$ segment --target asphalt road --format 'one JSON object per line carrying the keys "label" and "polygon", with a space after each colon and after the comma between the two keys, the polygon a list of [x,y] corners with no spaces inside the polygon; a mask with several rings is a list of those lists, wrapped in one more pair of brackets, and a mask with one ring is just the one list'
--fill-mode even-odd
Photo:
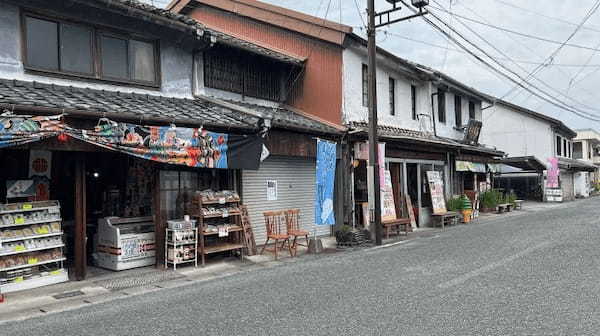
{"label": "asphalt road", "polygon": [[353,252],[251,272],[175,289],[170,289],[29,320],[0,326],[0,335],[78,335],[306,335],[597,335],[600,331],[600,237],[599,233],[600,199],[596,198],[563,205],[558,208],[477,225],[460,226],[428,238],[421,238],[393,247]]}

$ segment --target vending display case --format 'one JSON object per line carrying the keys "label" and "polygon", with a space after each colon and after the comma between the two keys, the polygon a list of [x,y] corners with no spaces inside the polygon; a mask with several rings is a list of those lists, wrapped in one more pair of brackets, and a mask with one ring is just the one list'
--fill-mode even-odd
{"label": "vending display case", "polygon": [[117,271],[140,267],[155,265],[155,226],[153,217],[136,217],[132,218],[110,217],[99,219],[98,226],[98,232],[96,240],[96,244],[97,260],[98,266],[108,269]]}

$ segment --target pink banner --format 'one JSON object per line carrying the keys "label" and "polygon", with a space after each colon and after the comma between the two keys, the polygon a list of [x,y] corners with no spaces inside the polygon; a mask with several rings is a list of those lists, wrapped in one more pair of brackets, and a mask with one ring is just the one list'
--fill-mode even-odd
{"label": "pink banner", "polygon": [[547,172],[547,178],[546,187],[549,188],[559,188],[559,180],[560,170],[558,164],[558,158],[554,157],[548,159],[549,164],[550,162],[550,166]]}

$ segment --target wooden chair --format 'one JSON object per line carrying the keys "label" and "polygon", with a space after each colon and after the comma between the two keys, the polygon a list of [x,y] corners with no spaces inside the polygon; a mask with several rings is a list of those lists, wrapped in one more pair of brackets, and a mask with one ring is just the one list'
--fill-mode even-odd
{"label": "wooden chair", "polygon": [[[278,244],[281,240],[281,248],[282,250],[287,242],[289,250],[290,256],[294,256],[290,242],[290,234],[284,233],[282,227],[285,219],[284,215],[282,211],[272,211],[268,212],[263,213],[265,221],[266,231],[267,235],[267,239],[260,253],[263,254],[265,250],[273,251],[276,260],[278,256]],[[275,242],[273,249],[266,249],[267,245],[272,238]]]}
{"label": "wooden chair", "polygon": [[[292,246],[293,251],[297,256],[297,245],[308,247],[309,241],[309,230],[300,230],[299,217],[300,209],[293,209],[285,211],[286,222],[287,234],[291,237],[293,237]],[[300,244],[297,237],[305,237],[306,241],[306,245]]]}

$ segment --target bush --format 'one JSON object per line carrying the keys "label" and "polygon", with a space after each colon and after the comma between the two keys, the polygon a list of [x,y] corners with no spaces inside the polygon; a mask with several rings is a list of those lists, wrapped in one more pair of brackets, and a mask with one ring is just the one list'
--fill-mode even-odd
{"label": "bush", "polygon": [[494,209],[498,206],[497,205],[502,203],[503,201],[503,197],[502,193],[497,190],[492,190],[481,193],[480,198],[481,203],[483,207],[483,208],[490,209]]}

